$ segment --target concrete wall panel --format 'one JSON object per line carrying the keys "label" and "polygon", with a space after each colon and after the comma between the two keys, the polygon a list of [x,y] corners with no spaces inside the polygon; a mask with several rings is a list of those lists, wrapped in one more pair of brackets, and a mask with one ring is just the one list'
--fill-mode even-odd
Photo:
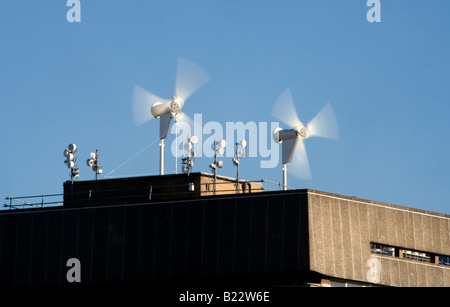
{"label": "concrete wall panel", "polygon": [[375,255],[370,252],[370,242],[396,247],[397,252],[404,248],[438,254],[450,255],[449,217],[445,215],[414,209],[364,200],[327,193],[309,190],[309,217],[311,270],[340,279],[356,280],[362,282],[367,282],[367,273],[370,269],[367,265],[367,261],[375,256],[381,262],[381,284],[395,286],[441,286],[449,284],[449,275],[450,267],[432,263],[423,263],[416,260],[404,259],[398,253],[392,256],[386,255]]}

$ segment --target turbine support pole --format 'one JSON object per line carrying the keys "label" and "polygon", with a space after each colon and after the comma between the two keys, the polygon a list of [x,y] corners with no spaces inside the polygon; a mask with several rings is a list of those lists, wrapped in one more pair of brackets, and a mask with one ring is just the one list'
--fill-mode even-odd
{"label": "turbine support pole", "polygon": [[164,144],[164,140],[162,137],[160,140],[160,175],[164,175]]}
{"label": "turbine support pole", "polygon": [[282,167],[283,175],[283,190],[287,191],[287,164],[283,164],[283,169]]}
{"label": "turbine support pole", "polygon": [[167,137],[169,130],[172,117],[172,113],[165,113],[160,116],[160,175],[164,175],[164,139],[167,138]]}

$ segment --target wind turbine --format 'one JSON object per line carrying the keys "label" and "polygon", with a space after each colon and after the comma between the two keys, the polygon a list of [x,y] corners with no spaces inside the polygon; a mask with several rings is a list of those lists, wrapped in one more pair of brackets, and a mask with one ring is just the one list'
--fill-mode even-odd
{"label": "wind turbine", "polygon": [[320,137],[338,140],[339,135],[337,122],[335,114],[331,106],[328,102],[317,115],[306,125],[301,122],[297,114],[290,89],[286,89],[278,98],[272,110],[272,115],[291,128],[285,129],[278,128],[274,129],[272,136],[275,142],[282,144],[283,184],[283,189],[287,191],[287,164],[292,162],[293,166],[292,175],[301,179],[308,180],[312,178],[304,141],[311,137]]}
{"label": "wind turbine", "polygon": [[195,92],[210,80],[209,76],[203,69],[193,62],[184,58],[178,58],[176,79],[174,96],[170,99],[163,99],[158,96],[151,93],[139,86],[135,86],[133,92],[133,98],[132,107],[135,124],[139,126],[149,121],[153,118],[160,118],[160,175],[164,175],[164,139],[166,139],[168,134],[172,118],[176,117],[175,123],[178,118],[188,119],[186,115],[181,112],[186,100]]}

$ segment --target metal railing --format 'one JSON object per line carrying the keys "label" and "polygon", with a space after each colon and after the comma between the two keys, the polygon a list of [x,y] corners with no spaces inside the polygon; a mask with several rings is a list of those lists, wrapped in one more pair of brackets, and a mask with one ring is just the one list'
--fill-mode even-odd
{"label": "metal railing", "polygon": [[[112,201],[136,197],[146,197],[150,200],[153,198],[160,198],[166,194],[174,197],[178,197],[176,190],[180,194],[179,197],[183,197],[186,193],[186,189],[182,189],[179,185],[177,190],[175,185],[170,185],[174,192],[168,193],[165,191],[158,193],[151,188],[167,188],[167,186],[158,186],[150,187],[149,191],[144,195],[142,194],[142,188],[132,189],[134,188],[128,188],[119,191],[103,190],[97,190],[93,191],[89,190],[88,200],[94,199],[97,201]],[[7,196],[5,199],[7,203],[3,204],[3,210],[10,210],[25,209],[49,207],[64,206],[63,193],[59,194],[46,194],[30,196],[19,196],[15,197]],[[267,180],[261,179],[259,180],[240,180],[241,184],[247,183],[248,187],[241,190],[237,194],[246,193],[270,191],[282,190],[283,184]],[[233,194],[237,192],[237,188],[231,187],[232,181],[228,182],[216,182],[215,186],[213,182],[203,183],[199,187],[195,187],[200,196],[204,196],[213,195],[216,186],[218,194]],[[269,188],[262,186],[252,190],[251,183],[267,183],[277,186],[277,188]],[[84,195],[87,191],[71,193],[72,196],[83,199],[80,195]],[[222,188],[221,185],[228,185],[229,188]],[[294,189],[289,186],[288,189]],[[96,195],[91,195],[91,193]]]}
{"label": "metal railing", "polygon": [[[4,199],[10,202],[9,203],[3,204],[3,208],[7,208],[10,210],[20,209],[39,208],[53,206],[62,206],[63,202],[62,198],[63,194],[45,194],[41,195],[12,197],[8,196]],[[50,202],[49,200],[50,197]]]}

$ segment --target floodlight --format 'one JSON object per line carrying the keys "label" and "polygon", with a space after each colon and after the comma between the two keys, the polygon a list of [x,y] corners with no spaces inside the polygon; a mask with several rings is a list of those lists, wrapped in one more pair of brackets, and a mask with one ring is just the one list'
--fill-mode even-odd
{"label": "floodlight", "polygon": [[195,144],[198,142],[198,137],[196,136],[192,136],[190,139],[190,143]]}
{"label": "floodlight", "polygon": [[67,157],[67,161],[74,161],[75,157],[73,153],[68,153],[66,157]]}
{"label": "floodlight", "polygon": [[186,150],[186,154],[187,158],[182,159],[182,163],[183,165],[182,170],[183,172],[188,174],[189,176],[190,168],[194,167],[193,166],[193,162],[192,159],[196,158],[195,157],[195,153],[192,149],[194,144],[198,142],[198,138],[196,136],[192,136],[187,138],[187,142],[184,145],[184,149]]}
{"label": "floodlight", "polygon": [[213,146],[214,144],[214,152],[220,155],[224,155],[225,152],[226,142],[225,140],[222,140],[218,141],[214,141]]}
{"label": "floodlight", "polygon": [[220,147],[215,151],[220,155],[224,155],[225,151],[226,150],[222,147]]}
{"label": "floodlight", "polygon": [[241,140],[241,141],[236,143],[235,157],[232,159],[233,163],[237,168],[236,183],[237,190],[238,194],[240,190],[239,179],[239,170],[240,158],[238,157],[243,157],[245,154],[245,148],[247,147],[247,143],[246,140]]}
{"label": "floodlight", "polygon": [[98,150],[97,149],[95,153],[91,152],[90,155],[90,159],[87,160],[86,163],[87,166],[92,168],[92,170],[93,172],[94,170],[96,178],[95,176],[96,181],[98,179],[98,175],[104,173],[98,164],[98,160],[99,156],[98,154]]}
{"label": "floodlight", "polygon": [[225,148],[226,146],[226,142],[225,140],[221,140],[219,141],[215,141],[215,145],[221,148]]}
{"label": "floodlight", "polygon": [[214,164],[213,162],[210,166],[214,174],[214,195],[216,195],[216,188],[217,172],[217,168],[222,168],[223,164],[223,162],[221,161],[217,161],[217,154],[222,155],[224,155],[225,151],[226,141],[224,140],[218,140],[220,141],[215,140],[213,144],[214,146]]}
{"label": "floodlight", "polygon": [[72,183],[75,177],[79,177],[79,169],[74,167],[76,167],[75,163],[76,159],[74,153],[76,152],[77,148],[75,144],[69,144],[67,149],[63,151],[63,154],[66,158],[64,162],[71,171],[70,175]]}
{"label": "floodlight", "polygon": [[242,141],[238,143],[238,147],[239,146],[243,148],[246,148],[247,147],[247,143],[246,140],[242,140]]}
{"label": "floodlight", "polygon": [[218,168],[222,168],[223,166],[223,162],[221,161],[215,161],[214,163],[210,164],[210,166],[209,167],[214,170]]}
{"label": "floodlight", "polygon": [[184,144],[184,148],[186,151],[190,151],[192,148],[192,144],[189,142]]}
{"label": "floodlight", "polygon": [[77,146],[74,144],[69,144],[68,147],[69,151],[72,151],[70,152],[75,153],[77,149]]}

